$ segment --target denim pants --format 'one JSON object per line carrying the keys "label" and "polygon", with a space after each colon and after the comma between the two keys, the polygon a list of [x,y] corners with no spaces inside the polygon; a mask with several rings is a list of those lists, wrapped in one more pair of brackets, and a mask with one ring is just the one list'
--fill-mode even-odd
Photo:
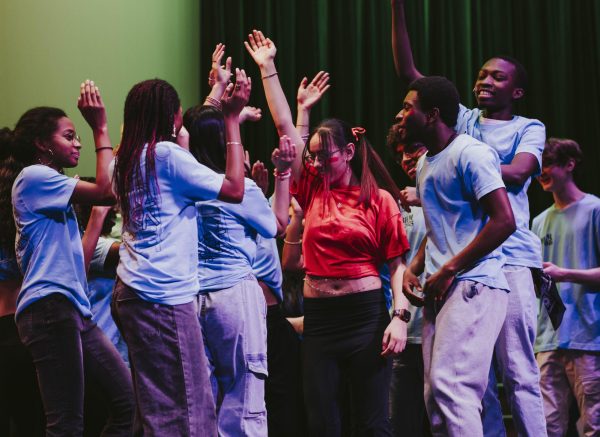
{"label": "denim pants", "polygon": [[197,310],[196,301],[180,305],[164,305],[143,300],[131,288],[118,279],[113,293],[112,314],[128,346],[136,403],[135,430],[147,436],[217,437],[214,405],[206,365],[202,335],[196,314]]}
{"label": "denim pants", "polygon": [[494,345],[505,318],[508,295],[505,290],[493,289],[483,284],[468,280],[460,280],[452,284],[438,313],[430,305],[424,308],[423,338],[424,382],[424,394],[426,406],[434,436],[458,436],[481,437],[483,433],[481,417],[482,399],[487,386]]}
{"label": "denim pants", "polygon": [[537,353],[537,361],[540,367],[541,377],[540,385],[542,390],[547,427],[548,437],[560,437],[564,436],[568,428],[570,404],[575,398],[580,412],[580,423],[584,437],[600,436],[600,352],[594,351],[568,350],[555,350]]}
{"label": "denim pants", "polygon": [[267,354],[266,305],[262,290],[253,276],[249,276],[232,287],[199,294],[199,317],[204,337],[210,375],[217,407],[218,432],[220,437],[257,436],[268,436],[265,400],[265,380],[267,376]]}
{"label": "denim pants", "polygon": [[430,435],[429,428],[423,395],[424,389],[424,373],[422,349],[421,344],[407,344],[405,349],[398,356],[393,359],[391,384],[390,385],[390,419],[393,435],[397,437],[421,437]]}
{"label": "denim pants", "polygon": [[540,375],[533,348],[536,334],[538,305],[530,269],[522,266],[506,265],[503,270],[511,291],[508,296],[507,314],[494,349],[494,363],[491,367],[488,386],[483,399],[483,416],[484,436],[489,437],[502,437],[506,435],[502,417],[501,408],[496,388],[497,383],[494,367],[502,377],[518,436],[531,436],[542,437],[546,436],[546,426],[539,383]]}
{"label": "denim pants", "polygon": [[91,319],[85,319],[63,294],[56,293],[45,297],[24,309],[16,319],[20,338],[30,352],[36,369],[39,387],[45,412],[47,436],[81,436],[83,432],[84,387],[90,383],[101,387],[108,404],[109,417],[103,432],[103,436],[131,436],[134,407],[131,378],[129,371],[113,345]]}

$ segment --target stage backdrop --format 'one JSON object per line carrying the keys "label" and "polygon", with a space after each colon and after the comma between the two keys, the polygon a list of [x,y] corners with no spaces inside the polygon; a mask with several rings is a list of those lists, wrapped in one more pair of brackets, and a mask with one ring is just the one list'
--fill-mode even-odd
{"label": "stage backdrop", "polygon": [[[530,86],[526,97],[517,109],[520,115],[541,119],[546,125],[548,136],[569,137],[578,141],[584,150],[585,158],[580,185],[585,190],[600,196],[600,148],[597,144],[600,137],[600,2],[590,0],[407,0],[406,9],[409,32],[417,66],[423,74],[444,74],[457,84],[463,103],[471,107],[474,103],[472,90],[477,71],[484,61],[495,54],[509,54],[519,59],[529,71]],[[311,77],[322,68],[330,73],[332,86],[324,100],[313,112],[311,122],[313,126],[325,117],[338,117],[366,128],[368,136],[400,184],[407,182],[384,149],[385,135],[401,105],[406,87],[395,76],[391,50],[391,8],[389,0],[200,0],[200,83],[201,97],[208,93],[206,79],[210,66],[210,55],[216,43],[224,42],[235,66],[244,67],[253,79],[252,104],[263,109],[264,118],[260,123],[243,127],[244,140],[255,159],[267,160],[271,150],[277,143],[277,135],[270,117],[257,67],[241,44],[253,28],[260,29],[275,42],[278,50],[276,60],[282,84],[295,113],[295,98],[297,87],[303,76]],[[535,181],[530,190],[532,211],[535,215],[551,203],[551,196],[541,191]]]}

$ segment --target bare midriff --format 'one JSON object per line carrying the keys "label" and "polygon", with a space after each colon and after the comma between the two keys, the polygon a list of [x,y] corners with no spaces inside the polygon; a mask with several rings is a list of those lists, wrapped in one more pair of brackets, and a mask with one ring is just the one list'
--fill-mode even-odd
{"label": "bare midriff", "polygon": [[0,282],[0,317],[15,314],[16,310],[16,303],[17,297],[21,287],[21,280],[4,280]]}
{"label": "bare midriff", "polygon": [[311,298],[322,298],[335,297],[359,293],[372,290],[376,290],[381,288],[381,280],[379,276],[369,276],[361,278],[352,279],[340,278],[327,278],[311,276],[307,275],[304,280],[304,297]]}

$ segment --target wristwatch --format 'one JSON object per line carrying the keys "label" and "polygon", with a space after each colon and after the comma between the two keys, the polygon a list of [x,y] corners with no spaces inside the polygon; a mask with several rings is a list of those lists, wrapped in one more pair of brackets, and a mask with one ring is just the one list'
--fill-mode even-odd
{"label": "wristwatch", "polygon": [[406,309],[397,309],[392,312],[392,318],[397,317],[401,320],[407,323],[410,321],[411,317],[411,312]]}

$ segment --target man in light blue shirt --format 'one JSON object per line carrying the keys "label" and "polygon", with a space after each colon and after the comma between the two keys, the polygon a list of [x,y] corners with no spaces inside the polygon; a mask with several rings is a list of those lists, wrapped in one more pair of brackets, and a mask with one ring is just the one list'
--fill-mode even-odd
{"label": "man in light blue shirt", "polygon": [[[421,141],[429,151],[419,162],[417,169],[417,192],[423,207],[427,236],[404,275],[403,291],[413,303],[426,303],[423,316],[423,352],[425,383],[425,402],[434,435],[457,435],[483,436],[481,417],[481,401],[487,385],[495,340],[500,332],[506,313],[509,287],[503,272],[504,258],[500,246],[516,228],[512,211],[500,173],[498,154],[488,146],[467,135],[459,135],[454,131],[459,109],[459,96],[454,85],[445,78],[432,76],[419,79],[411,83],[401,111],[397,117],[400,135],[405,144]],[[422,288],[418,276],[424,271],[427,279]],[[414,289],[424,291],[425,299],[414,294]]]}
{"label": "man in light blue shirt", "polygon": [[573,173],[583,157],[578,144],[572,140],[549,138],[544,152],[542,171],[539,181],[545,191],[552,193],[555,203],[534,219],[532,229],[541,240],[545,271],[557,282],[558,289],[566,309],[561,325],[555,330],[549,320],[548,314],[544,306],[540,305],[537,336],[535,347],[541,375],[540,384],[543,396],[548,436],[563,436],[567,431],[570,407],[573,397],[577,402],[581,417],[580,422],[584,436],[600,435],[600,202],[599,198],[581,191],[574,182]]}

